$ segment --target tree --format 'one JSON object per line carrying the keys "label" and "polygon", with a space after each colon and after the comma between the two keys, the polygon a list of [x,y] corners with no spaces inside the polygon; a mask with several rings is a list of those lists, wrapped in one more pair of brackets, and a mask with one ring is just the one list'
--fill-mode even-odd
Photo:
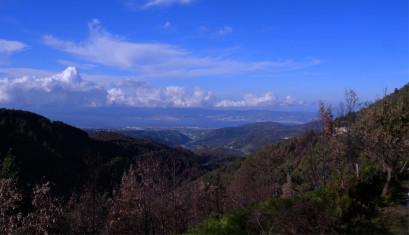
{"label": "tree", "polygon": [[74,193],[70,198],[66,205],[66,211],[65,215],[69,226],[69,233],[78,234],[88,234],[103,233],[105,228],[105,224],[108,212],[109,212],[109,201],[106,193],[101,196],[99,193],[93,193],[90,188],[86,185],[83,192],[79,195]]}
{"label": "tree", "polygon": [[144,233],[142,228],[143,224],[143,196],[138,184],[137,179],[137,174],[132,164],[128,171],[123,174],[120,186],[120,188],[114,192],[113,202],[109,216],[109,220],[108,229],[110,233]]}
{"label": "tree", "polygon": [[0,233],[4,234],[9,233],[17,233],[19,228],[19,224],[21,223],[22,215],[19,211],[19,207],[22,200],[22,196],[17,187],[17,180],[13,178],[9,178],[7,179],[0,179]]}
{"label": "tree", "polygon": [[356,116],[355,112],[356,110],[359,106],[358,101],[359,99],[357,95],[354,90],[350,89],[351,90],[345,90],[345,96],[346,108],[345,113],[346,121],[345,125],[346,129],[346,136],[345,145],[346,149],[345,152],[347,156],[347,160],[354,163],[355,164],[356,176],[357,180],[359,180],[359,159],[357,151],[358,146],[356,146],[356,140],[355,136],[353,132],[352,124],[355,120]]}
{"label": "tree", "polygon": [[0,160],[0,178],[16,178],[18,174],[18,169],[16,163],[16,158],[12,153],[12,149],[10,148],[5,157],[3,161]]}
{"label": "tree", "polygon": [[408,135],[409,131],[409,101],[403,98],[399,98],[395,103],[390,97],[386,97],[373,105],[367,108],[366,113],[360,121],[359,126],[362,132],[362,136],[367,153],[372,157],[380,161],[387,173],[387,177],[386,182],[382,191],[381,196],[385,196],[388,191],[392,176],[395,172],[396,168],[401,160],[408,157],[407,152],[409,145]]}
{"label": "tree", "polygon": [[65,231],[65,221],[63,208],[60,203],[60,199],[52,196],[50,192],[51,190],[50,183],[48,182],[41,185],[36,185],[33,191],[34,197],[32,201],[32,205],[35,209],[27,215],[23,220],[23,224],[22,231],[24,233],[37,234],[42,233],[46,234],[51,233],[60,233]]}
{"label": "tree", "polygon": [[324,189],[326,186],[326,180],[328,172],[327,171],[327,166],[326,162],[328,161],[326,158],[328,153],[329,155],[331,149],[328,150],[326,146],[327,144],[330,146],[334,145],[335,141],[335,137],[336,129],[335,125],[333,112],[333,108],[331,104],[327,105],[326,105],[324,101],[319,101],[319,111],[323,125],[324,130],[323,149],[321,152],[322,160],[322,170]]}
{"label": "tree", "polygon": [[282,190],[283,192],[281,196],[283,198],[287,198],[293,196],[294,193],[292,187],[292,182],[291,175],[289,174],[287,174],[286,183],[282,186]]}

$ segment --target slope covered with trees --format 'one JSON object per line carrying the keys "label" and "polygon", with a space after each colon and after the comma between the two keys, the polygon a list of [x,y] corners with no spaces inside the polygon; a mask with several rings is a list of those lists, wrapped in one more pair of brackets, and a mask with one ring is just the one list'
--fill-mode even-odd
{"label": "slope covered with trees", "polygon": [[219,189],[220,200],[222,209],[214,210],[205,221],[196,226],[191,227],[188,233],[222,233],[226,234],[233,233],[370,233],[407,232],[407,213],[401,213],[401,218],[391,217],[386,211],[401,211],[398,206],[401,202],[402,189],[401,182],[407,180],[409,169],[407,164],[409,145],[409,85],[355,112],[358,107],[358,98],[353,91],[346,91],[346,99],[344,107],[344,116],[334,119],[332,106],[321,102],[319,109],[325,130],[321,133],[306,133],[280,144],[269,146],[238,161],[208,174],[199,179],[204,185],[208,184]]}
{"label": "slope covered with trees", "polygon": [[198,146],[215,147],[221,147],[227,150],[243,155],[251,153],[261,149],[264,145],[273,144],[284,141],[289,138],[308,131],[319,131],[322,125],[318,122],[311,122],[306,124],[288,125],[282,124],[275,122],[259,122],[257,123],[249,124],[236,127],[231,127],[221,128],[210,131],[203,136],[185,145],[190,148],[194,148]]}
{"label": "slope covered with trees", "polygon": [[[107,216],[108,197],[112,197],[114,189],[119,186],[124,172],[128,170],[131,165],[140,168],[147,165],[154,165],[157,169],[161,169],[164,179],[174,178],[173,185],[197,178],[208,170],[200,165],[205,161],[191,152],[180,148],[174,148],[145,139],[137,139],[116,135],[102,141],[89,138],[87,133],[79,129],[60,122],[53,122],[39,115],[24,111],[0,109],[0,193],[3,207],[0,208],[2,232],[61,232],[66,231],[89,232],[97,232],[96,222],[103,216]],[[46,222],[39,223],[41,216],[38,211],[54,208]],[[51,220],[59,221],[54,225],[49,224],[49,231],[41,226],[47,227]],[[74,216],[75,213],[83,213],[83,217]]]}
{"label": "slope covered with trees", "polygon": [[101,177],[112,178],[118,170],[120,174],[109,181],[118,182],[124,170],[128,168],[131,163],[149,158],[168,158],[175,157],[184,161],[189,161],[198,166],[200,159],[190,152],[180,148],[173,148],[145,139],[123,138],[118,135],[105,141],[101,141],[89,138],[87,133],[79,129],[57,121],[53,122],[43,117],[30,112],[0,109],[0,161],[7,156],[13,156],[13,165],[18,173],[21,180],[31,185],[44,181],[53,181],[61,194],[69,193],[75,187],[84,184],[91,171],[97,170]]}
{"label": "slope covered with trees", "polygon": [[[320,132],[309,131],[280,143],[267,145],[261,150],[240,158],[222,167],[206,173],[206,149],[201,157],[181,148],[171,148],[149,140],[135,139],[112,133],[100,133],[96,138],[101,140],[90,139],[84,132],[61,123],[53,122],[34,114],[18,111],[4,110],[0,120],[3,136],[1,148],[0,215],[1,232],[24,233],[62,232],[83,233],[160,233],[164,234],[183,233],[197,234],[300,233],[406,233],[407,221],[404,210],[400,210],[402,184],[409,176],[408,166],[409,132],[409,85],[363,108],[358,108],[358,98],[353,91],[347,91],[343,116],[334,118],[332,106],[321,101],[319,110],[324,130]],[[77,174],[61,176],[58,170],[70,164],[76,167]],[[56,169],[48,169],[40,164],[46,164]],[[22,144],[27,145],[29,150],[22,150]],[[31,160],[31,164],[22,163]]]}

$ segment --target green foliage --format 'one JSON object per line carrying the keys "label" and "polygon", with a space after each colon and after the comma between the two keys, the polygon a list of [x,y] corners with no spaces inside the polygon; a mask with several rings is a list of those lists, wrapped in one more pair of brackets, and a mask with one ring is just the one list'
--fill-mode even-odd
{"label": "green foliage", "polygon": [[16,178],[18,174],[18,170],[16,162],[16,158],[12,153],[12,149],[9,149],[9,150],[3,160],[2,162],[0,159],[0,179],[3,178]]}
{"label": "green foliage", "polygon": [[245,210],[234,214],[222,216],[219,220],[213,217],[209,217],[206,221],[202,222],[200,226],[191,226],[185,234],[242,234],[246,233],[246,226],[245,226],[248,215]]}
{"label": "green foliage", "polygon": [[269,200],[250,205],[238,212],[222,216],[218,218],[210,217],[199,225],[190,227],[186,234],[224,234],[267,233],[379,233],[385,233],[386,231],[382,224],[377,223],[379,219],[376,211],[375,202],[377,198],[376,194],[371,192],[377,188],[370,183],[360,182],[355,182],[347,188],[342,189],[333,183],[337,177],[329,179],[329,186],[319,192],[312,191],[289,198],[273,198]]}

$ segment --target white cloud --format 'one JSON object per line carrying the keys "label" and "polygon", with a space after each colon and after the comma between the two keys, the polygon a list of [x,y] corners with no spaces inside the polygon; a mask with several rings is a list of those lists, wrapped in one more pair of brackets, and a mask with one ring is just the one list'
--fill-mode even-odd
{"label": "white cloud", "polygon": [[107,101],[108,104],[116,104],[137,107],[175,107],[179,108],[198,107],[207,107],[211,105],[212,98],[212,93],[204,91],[197,87],[192,91],[189,90],[183,87],[173,86],[169,86],[162,90],[158,88],[152,87],[143,82],[136,82],[128,80],[120,83],[108,90]]}
{"label": "white cloud", "polygon": [[298,69],[320,63],[320,61],[312,60],[302,63],[296,63],[290,60],[276,62],[266,61],[248,62],[210,57],[199,57],[188,51],[172,45],[157,43],[136,43],[127,41],[125,38],[113,35],[102,28],[98,20],[94,19],[89,25],[90,35],[85,41],[80,42],[64,41],[50,35],[43,36],[44,43],[56,49],[64,51],[75,55],[85,60],[105,65],[133,71],[146,78],[166,78],[170,77],[177,78],[207,76],[219,76],[252,73],[269,72]]}
{"label": "white cloud", "polygon": [[12,41],[1,39],[0,40],[0,64],[8,64],[9,62],[9,56],[14,53],[21,51],[29,47],[25,44],[17,41]]}
{"label": "white cloud", "polygon": [[13,79],[5,78],[0,80],[0,103],[4,103],[18,105],[55,105],[53,104],[64,105],[94,106],[97,104],[101,104],[101,101],[104,101],[106,92],[100,87],[92,83],[87,82],[82,79],[77,70],[73,67],[69,67],[61,73],[48,77],[39,78],[26,76]]}
{"label": "white cloud", "polygon": [[17,41],[10,41],[2,39],[0,39],[0,54],[2,53],[7,54],[11,54],[25,49],[29,47],[25,44]]}
{"label": "white cloud", "polygon": [[296,99],[290,96],[286,96],[285,100],[280,103],[281,106],[285,106],[298,105],[304,105],[305,103],[304,101]]}
{"label": "white cloud", "polygon": [[196,0],[125,0],[124,3],[125,7],[132,11],[137,10],[143,10],[155,7],[165,7],[176,4],[183,5],[187,5],[195,1]]}
{"label": "white cloud", "polygon": [[230,108],[253,107],[272,107],[283,106],[300,105],[304,105],[304,102],[300,100],[295,99],[290,96],[285,96],[287,97],[283,100],[279,100],[273,92],[267,92],[262,96],[258,97],[250,93],[244,95],[243,99],[239,101],[234,101],[226,99],[219,102],[215,104],[215,107],[226,108]]}
{"label": "white cloud", "polygon": [[185,88],[181,87],[174,86],[170,86],[165,89],[164,94],[166,98],[167,101],[172,103],[174,107],[200,107],[207,106],[208,102],[211,101],[212,97],[212,93],[210,92],[206,92],[197,87],[195,88],[193,93],[187,91]]}
{"label": "white cloud", "polygon": [[152,87],[147,84],[143,82],[139,82],[128,80],[126,80],[117,84],[112,88],[107,91],[107,104],[116,104],[129,106],[136,107],[161,107],[165,106],[161,93],[160,89]]}
{"label": "white cloud", "polygon": [[228,26],[223,26],[225,27],[219,28],[218,32],[219,36],[224,36],[233,32],[233,29],[232,28]]}
{"label": "white cloud", "polygon": [[276,105],[276,102],[277,98],[273,92],[267,92],[264,96],[258,97],[254,95],[249,93],[244,95],[243,99],[241,101],[237,101],[225,100],[219,102],[214,106],[219,107],[224,107],[222,108],[229,107],[261,107],[272,106]]}
{"label": "white cloud", "polygon": [[46,77],[51,76],[57,73],[57,72],[43,70],[26,68],[0,68],[0,75],[3,74],[10,78],[18,78],[20,77],[27,76],[27,74],[30,74],[30,76],[37,77]]}
{"label": "white cloud", "polygon": [[155,28],[159,31],[174,32],[176,29],[176,27],[169,22],[171,21],[166,21],[164,24],[160,25],[159,25]]}
{"label": "white cloud", "polygon": [[153,66],[159,66],[167,62],[167,58],[178,58],[187,53],[165,44],[141,43],[131,43],[126,41],[122,38],[112,35],[101,28],[97,19],[95,19],[89,24],[90,36],[85,42],[77,43],[66,41],[62,41],[50,35],[45,35],[43,38],[46,44],[55,48],[61,50],[77,55],[84,59],[97,63],[109,66],[117,67],[123,69],[136,69],[142,71],[149,72]]}
{"label": "white cloud", "polygon": [[216,39],[223,38],[229,34],[230,34],[233,32],[233,28],[229,26],[220,27],[218,28],[211,28],[201,25],[203,26],[200,26],[196,27],[196,30],[202,38],[203,37],[212,39]]}
{"label": "white cloud", "polygon": [[169,29],[167,28],[171,27],[171,25],[169,21],[167,21],[163,26],[164,29]]}
{"label": "white cloud", "polygon": [[255,108],[264,107],[268,108],[281,106],[300,105],[304,103],[289,96],[280,101],[273,92],[267,92],[262,96],[258,97],[252,94],[245,94],[242,100],[234,101],[227,99],[221,101],[211,93],[213,92],[203,90],[198,87],[191,88],[176,86],[168,86],[163,89],[151,86],[145,82],[126,79],[120,82],[108,85],[103,85],[97,82],[91,82],[83,79],[76,68],[69,67],[61,73],[50,76],[43,77],[25,76],[17,78],[6,78],[0,79],[0,104],[4,104],[21,107],[42,106],[52,106],[56,105],[69,108],[80,107],[120,106],[139,107],[158,107],[191,108],[195,107],[210,108],[246,108],[250,107]]}

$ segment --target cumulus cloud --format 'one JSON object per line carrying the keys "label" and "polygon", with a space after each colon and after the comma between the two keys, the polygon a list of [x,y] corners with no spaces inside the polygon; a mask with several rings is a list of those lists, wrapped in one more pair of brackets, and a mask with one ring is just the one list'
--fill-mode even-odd
{"label": "cumulus cloud", "polygon": [[285,100],[280,103],[281,106],[285,106],[300,105],[304,105],[305,103],[304,101],[296,99],[290,96],[286,96]]}
{"label": "cumulus cloud", "polygon": [[38,78],[34,76],[26,76],[15,78],[6,78],[0,79],[0,104],[23,107],[40,106],[54,106],[71,108],[76,107],[92,107],[113,106],[136,107],[157,107],[190,108],[196,107],[207,108],[269,108],[281,106],[298,105],[303,105],[303,102],[288,96],[283,99],[278,99],[276,95],[272,92],[268,92],[261,96],[257,96],[252,94],[245,94],[242,100],[236,101],[227,99],[221,100],[214,96],[212,92],[203,90],[198,87],[191,88],[176,86],[168,86],[162,89],[152,86],[145,82],[128,79],[108,85],[102,85],[96,82],[91,82],[83,79],[76,68],[69,67],[60,73],[54,75]]}
{"label": "cumulus cloud", "polygon": [[229,107],[253,107],[268,106],[272,106],[276,104],[277,97],[276,96],[273,92],[267,92],[264,96],[258,97],[250,93],[244,95],[243,99],[240,101],[223,100],[219,102],[214,106],[218,107],[224,107],[222,108]]}
{"label": "cumulus cloud", "polygon": [[0,39],[0,54],[4,53],[5,54],[11,54],[25,49],[29,47],[25,44],[17,41],[10,41],[2,39]]}
{"label": "cumulus cloud", "polygon": [[160,107],[164,106],[164,102],[163,102],[160,89],[152,87],[147,84],[143,82],[139,82],[128,80],[126,80],[117,84],[112,88],[107,91],[107,104],[114,104],[130,106],[135,107]]}
{"label": "cumulus cloud", "polygon": [[243,99],[238,101],[234,101],[226,99],[219,102],[215,104],[215,107],[224,108],[239,108],[248,107],[246,108],[253,107],[251,108],[260,107],[273,107],[282,106],[299,105],[303,105],[304,103],[303,101],[295,99],[290,96],[285,96],[287,97],[283,100],[279,100],[276,95],[272,92],[267,92],[262,96],[258,97],[250,93],[244,95]]}
{"label": "cumulus cloud", "polygon": [[4,103],[16,105],[54,105],[52,104],[65,105],[94,106],[101,103],[105,96],[105,91],[101,88],[94,84],[84,81],[74,67],[69,67],[61,73],[48,77],[39,78],[26,76],[19,78],[12,79],[8,78],[0,79],[0,103]]}
{"label": "cumulus cloud", "polygon": [[[208,57],[199,57],[188,51],[178,47],[166,44],[156,43],[136,43],[127,41],[125,38],[111,34],[101,27],[99,20],[95,19],[89,23],[89,36],[85,41],[79,42],[65,41],[57,38],[51,35],[44,35],[43,39],[46,44],[56,49],[75,55],[84,60],[105,65],[133,71],[139,73],[139,76],[147,78],[165,78],[174,77],[179,78],[209,76],[231,75],[251,73],[280,71],[285,70],[292,70],[321,63],[317,60],[311,60],[301,63],[296,63],[290,60],[275,62],[268,61],[246,62],[228,59],[224,59],[207,56]],[[225,35],[229,30],[223,29]]]}
{"label": "cumulus cloud", "polygon": [[213,97],[211,92],[204,91],[197,87],[192,91],[188,90],[187,88],[175,86],[169,86],[162,90],[151,86],[143,82],[125,81],[118,84],[114,87],[108,90],[107,101],[108,104],[114,104],[125,105],[135,107],[175,107],[179,108],[198,107],[206,107],[210,106]]}

